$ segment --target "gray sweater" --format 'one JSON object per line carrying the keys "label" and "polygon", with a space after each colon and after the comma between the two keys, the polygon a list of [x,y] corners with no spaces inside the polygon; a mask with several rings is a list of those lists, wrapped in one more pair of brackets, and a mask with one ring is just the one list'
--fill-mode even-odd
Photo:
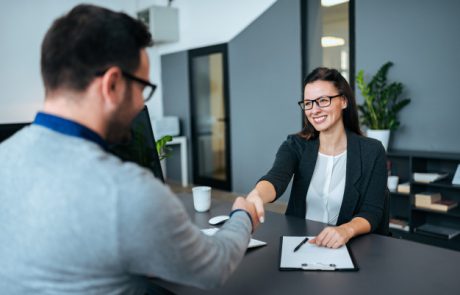
{"label": "gray sweater", "polygon": [[131,163],[124,163],[91,142],[80,138],[64,135],[40,126],[33,125],[22,130],[0,145],[0,293],[8,294],[144,294],[141,283],[148,277],[156,277],[183,284],[204,288],[214,287],[222,284],[235,269],[243,257],[250,238],[251,222],[245,212],[236,212],[216,235],[208,237],[192,224],[182,204],[167,187],[155,179],[149,171]]}

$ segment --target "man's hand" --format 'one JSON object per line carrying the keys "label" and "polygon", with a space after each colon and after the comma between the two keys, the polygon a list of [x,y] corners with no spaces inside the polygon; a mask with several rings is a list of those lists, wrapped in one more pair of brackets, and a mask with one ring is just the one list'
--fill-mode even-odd
{"label": "man's hand", "polygon": [[232,210],[241,209],[247,211],[251,216],[253,227],[253,233],[259,224],[259,218],[258,218],[254,204],[246,200],[245,198],[241,197],[237,197],[234,202],[233,207],[232,205]]}
{"label": "man's hand", "polygon": [[343,227],[327,227],[321,231],[319,235],[309,241],[309,243],[316,244],[317,246],[321,246],[335,249],[340,247],[346,244],[353,236],[353,234]]}
{"label": "man's hand", "polygon": [[251,191],[246,198],[247,201],[252,203],[255,207],[255,209],[257,213],[258,220],[260,223],[264,223],[264,203],[257,190],[255,189]]}

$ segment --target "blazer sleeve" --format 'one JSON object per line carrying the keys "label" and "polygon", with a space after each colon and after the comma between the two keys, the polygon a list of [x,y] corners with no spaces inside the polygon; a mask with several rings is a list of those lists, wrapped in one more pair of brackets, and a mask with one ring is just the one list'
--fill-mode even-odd
{"label": "blazer sleeve", "polygon": [[285,141],[281,145],[278,150],[272,167],[267,174],[260,178],[258,182],[264,180],[270,182],[274,187],[276,192],[276,196],[275,200],[279,198],[285,191],[298,165],[302,149],[300,143],[296,139],[297,135],[289,135]]}
{"label": "blazer sleeve", "polygon": [[375,150],[376,156],[367,158],[366,155],[364,158],[370,159],[374,158],[373,165],[371,165],[371,169],[367,171],[369,178],[367,189],[365,191],[364,200],[358,213],[353,217],[361,217],[366,219],[370,223],[372,232],[377,229],[383,217],[384,211],[385,192],[387,184],[386,155],[382,145],[378,144]]}

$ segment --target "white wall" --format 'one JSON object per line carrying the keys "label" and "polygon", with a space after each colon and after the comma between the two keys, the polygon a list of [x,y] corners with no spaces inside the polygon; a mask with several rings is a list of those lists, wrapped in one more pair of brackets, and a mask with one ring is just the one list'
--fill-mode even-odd
{"label": "white wall", "polygon": [[[29,122],[33,119],[35,114],[42,106],[44,94],[40,73],[40,48],[43,37],[54,19],[62,15],[81,1],[71,0],[60,1],[56,0],[16,0],[14,1],[1,1],[0,6],[0,104],[0,123]],[[127,10],[126,1],[120,0],[99,0],[90,2],[117,10]]]}
{"label": "white wall", "polygon": [[[205,46],[228,42],[237,35],[253,21],[257,18],[277,0],[254,0],[250,1],[244,0],[174,0],[172,6],[179,9],[179,30],[180,40],[174,43],[157,45],[148,51],[151,59],[151,80],[159,86],[152,102],[155,103],[153,117],[162,116],[163,112],[161,77],[161,64],[160,59],[161,55]],[[160,0],[137,0],[135,6],[135,10],[138,11],[143,9],[152,5],[165,5],[168,1]],[[148,108],[152,111],[152,106]]]}
{"label": "white wall", "polygon": [[[40,47],[43,37],[53,20],[65,13],[74,6],[83,1],[71,0],[17,0],[13,1],[0,1],[0,123],[23,122],[32,120],[36,112],[41,108],[44,96],[44,92],[40,75]],[[173,6],[179,8],[180,28],[180,41],[173,44],[158,45],[148,51],[151,61],[151,80],[159,85],[157,92],[149,104],[152,118],[163,116],[161,81],[160,55],[167,53],[225,42],[228,42],[271,5],[276,0],[259,0],[255,1],[237,0],[175,0]],[[103,6],[117,11],[122,10],[134,16],[135,12],[151,5],[166,5],[167,1],[163,0],[93,0],[84,2]]]}

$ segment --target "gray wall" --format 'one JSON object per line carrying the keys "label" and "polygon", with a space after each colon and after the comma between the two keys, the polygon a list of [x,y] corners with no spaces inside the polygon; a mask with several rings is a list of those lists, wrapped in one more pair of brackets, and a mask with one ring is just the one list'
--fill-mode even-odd
{"label": "gray wall", "polygon": [[[387,61],[392,61],[396,64],[390,69],[389,78],[403,83],[406,88],[406,95],[413,100],[400,114],[402,126],[398,131],[393,133],[389,148],[452,152],[460,152],[460,140],[459,121],[460,106],[459,77],[458,72],[460,68],[460,40],[458,31],[460,27],[460,1],[454,0],[435,1],[431,0],[386,0],[356,0],[356,71],[362,69],[369,74],[374,74],[381,65]],[[360,96],[357,101],[363,102]]]}
{"label": "gray wall", "polygon": [[[188,168],[189,182],[192,178],[192,169],[190,161],[192,156],[191,151],[191,146],[190,137],[191,133],[190,126],[190,107],[188,69],[188,54],[185,50],[180,52],[164,55],[161,58],[163,95],[164,99],[163,104],[164,114],[170,116],[178,116],[180,120],[181,135],[187,136],[188,142],[188,151],[189,163]],[[181,180],[180,161],[180,153],[179,146],[173,144],[173,154],[166,160],[167,178],[179,181]]]}
{"label": "gray wall", "polygon": [[[277,149],[287,135],[299,131],[301,126],[300,110],[296,103],[301,96],[300,16],[300,0],[279,0],[263,14],[230,42],[228,48],[230,107],[232,174],[233,192],[248,193],[260,177],[266,173],[273,163]],[[190,138],[190,114],[187,52],[182,52],[165,55],[161,58],[164,100],[164,115],[178,115],[185,128],[185,135]],[[180,179],[179,155],[174,155],[168,162],[168,178]]]}
{"label": "gray wall", "polygon": [[266,173],[273,163],[277,149],[288,134],[294,133],[300,130],[301,124],[300,110],[296,103],[301,97],[300,17],[300,4],[298,0],[279,0],[254,22],[229,43],[229,71],[230,87],[231,137],[233,192],[248,193],[254,186],[257,180]]}

